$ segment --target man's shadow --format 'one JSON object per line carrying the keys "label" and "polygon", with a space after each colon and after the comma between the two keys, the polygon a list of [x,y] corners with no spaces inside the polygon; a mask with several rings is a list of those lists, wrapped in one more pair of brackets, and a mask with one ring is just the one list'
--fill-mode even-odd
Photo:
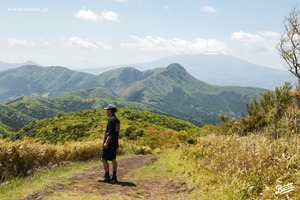
{"label": "man's shadow", "polygon": [[126,186],[127,187],[136,187],[138,186],[134,183],[130,182],[127,182],[119,181],[115,183],[109,182],[108,181],[109,184],[118,185],[122,186],[122,187]]}

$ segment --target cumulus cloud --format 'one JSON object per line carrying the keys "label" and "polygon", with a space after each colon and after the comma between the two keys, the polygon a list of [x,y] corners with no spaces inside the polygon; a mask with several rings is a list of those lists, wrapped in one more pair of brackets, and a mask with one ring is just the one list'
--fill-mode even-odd
{"label": "cumulus cloud", "polygon": [[201,6],[200,9],[201,12],[215,13],[218,11],[216,9],[210,6]]}
{"label": "cumulus cloud", "polygon": [[73,38],[69,38],[68,42],[70,46],[75,47],[77,47],[85,49],[93,49],[98,48],[97,45],[93,44],[93,43],[86,40],[81,39],[77,37],[71,37]]}
{"label": "cumulus cloud", "polygon": [[88,21],[109,21],[111,22],[116,21],[120,21],[120,17],[119,14],[113,11],[105,11],[98,14],[89,9],[87,9],[83,8],[76,13],[75,17],[79,19],[82,19]]}
{"label": "cumulus cloud", "polygon": [[230,40],[237,42],[249,50],[256,52],[260,52],[273,51],[275,48],[279,40],[280,34],[273,32],[260,32],[256,34],[247,33],[247,32],[240,31],[238,32],[234,32],[231,36]]}
{"label": "cumulus cloud", "polygon": [[106,12],[102,12],[100,16],[100,19],[107,21],[120,21],[120,19],[119,14],[113,11],[104,11]]}
{"label": "cumulus cloud", "polygon": [[87,9],[82,9],[78,11],[75,16],[76,16],[76,18],[82,19],[88,21],[97,21],[98,19],[98,15],[91,10]]}
{"label": "cumulus cloud", "polygon": [[121,46],[125,48],[132,49],[152,51],[163,51],[180,54],[181,53],[195,54],[202,53],[222,53],[226,51],[226,44],[220,41],[213,39],[207,40],[199,38],[192,40],[184,40],[176,38],[170,39],[165,38],[148,36],[143,38],[138,37],[133,35],[128,36],[136,42],[130,43],[122,43]]}
{"label": "cumulus cloud", "polygon": [[13,38],[8,38],[7,41],[9,45],[16,46],[26,46],[31,47],[29,46],[34,46],[35,44],[34,42],[23,39]]}

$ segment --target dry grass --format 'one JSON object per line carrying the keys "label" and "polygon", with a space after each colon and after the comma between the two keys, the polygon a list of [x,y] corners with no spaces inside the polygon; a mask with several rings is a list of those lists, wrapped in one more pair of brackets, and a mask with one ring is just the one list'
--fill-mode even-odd
{"label": "dry grass", "polygon": [[[41,143],[28,140],[24,140],[12,142],[0,140],[0,182],[13,177],[21,177],[26,176],[43,167],[51,168],[67,164],[71,162],[87,161],[95,159],[100,159],[102,150],[102,140],[98,140],[83,142],[67,142],[63,144],[41,144]],[[151,154],[152,150],[150,147],[132,143],[128,143],[124,140],[120,140],[120,147],[118,150],[118,155],[127,154]]]}
{"label": "dry grass", "polygon": [[31,141],[24,140],[20,141],[12,142],[8,142],[0,140],[0,182],[10,177],[25,176],[30,174],[37,169],[43,167],[51,167],[60,165],[64,164],[69,161],[85,161],[101,157],[100,156],[101,150],[101,144],[100,140],[95,141],[91,142],[74,142],[66,143],[63,145],[57,145],[43,144]]}
{"label": "dry grass", "polygon": [[287,194],[290,198],[300,196],[300,150],[300,136],[295,134],[288,137],[284,137],[273,141],[261,134],[259,135],[253,135],[245,137],[231,136],[219,136],[211,135],[199,138],[197,145],[185,149],[182,154],[183,158],[191,165],[193,165],[193,172],[188,175],[195,176],[194,174],[201,174],[205,171],[210,180],[215,180],[215,184],[220,184],[220,179],[224,189],[218,188],[221,193],[226,193],[234,198],[248,198],[277,199],[281,199],[282,195],[275,195],[276,185],[285,185],[289,183],[294,183],[295,190]]}

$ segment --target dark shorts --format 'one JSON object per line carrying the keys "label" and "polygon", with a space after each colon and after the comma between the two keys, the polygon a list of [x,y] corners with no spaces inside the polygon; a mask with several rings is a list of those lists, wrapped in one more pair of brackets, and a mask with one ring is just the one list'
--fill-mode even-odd
{"label": "dark shorts", "polygon": [[109,161],[116,159],[116,151],[117,153],[116,149],[103,149],[102,154],[102,159],[105,160],[111,160]]}

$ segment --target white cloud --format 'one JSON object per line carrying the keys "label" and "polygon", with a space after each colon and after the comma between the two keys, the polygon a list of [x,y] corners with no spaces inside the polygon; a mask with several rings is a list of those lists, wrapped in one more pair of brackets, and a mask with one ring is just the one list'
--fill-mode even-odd
{"label": "white cloud", "polygon": [[238,31],[240,32],[235,32],[232,34],[230,39],[233,41],[238,42],[247,49],[256,52],[260,52],[273,51],[275,48],[279,40],[280,34],[273,32],[260,32],[256,34],[246,33],[248,32]]}
{"label": "white cloud", "polygon": [[106,12],[102,12],[100,16],[99,15],[100,20],[111,21],[120,21],[120,19],[119,14],[113,11],[104,11]]}
{"label": "white cloud", "polygon": [[231,39],[241,41],[259,42],[262,42],[264,40],[261,36],[248,33],[240,31],[238,32],[234,32],[231,37]]}
{"label": "white cloud", "polygon": [[73,38],[69,38],[68,43],[69,45],[73,47],[77,47],[85,49],[93,49],[98,48],[97,45],[93,44],[93,43],[86,40],[81,39],[76,37],[71,37]]}
{"label": "white cloud", "polygon": [[82,19],[88,21],[97,21],[98,19],[98,15],[91,10],[87,9],[82,9],[78,11],[76,15],[76,18]]}
{"label": "white cloud", "polygon": [[113,50],[114,48],[107,44],[103,42],[97,42],[99,48],[106,50]]}
{"label": "white cloud", "polygon": [[279,39],[281,35],[278,33],[273,32],[269,31],[264,31],[266,32],[259,32],[259,36],[260,35],[264,37],[269,39],[273,39],[278,40]]}
{"label": "white cloud", "polygon": [[97,41],[98,42],[94,42],[84,39],[83,39],[76,37],[72,37],[67,40],[63,38],[61,38],[61,45],[65,47],[69,46],[77,48],[88,49],[98,49],[109,50],[113,50],[114,48],[110,46],[110,45],[103,42]]}
{"label": "white cloud", "polygon": [[215,13],[218,11],[216,9],[210,6],[201,6],[200,9],[201,12]]}
{"label": "white cloud", "polygon": [[87,9],[83,8],[76,13],[75,17],[81,19],[88,21],[120,21],[120,17],[119,14],[113,11],[105,11],[98,14],[89,9]]}
{"label": "white cloud", "polygon": [[51,44],[42,39],[40,39],[40,42],[45,46],[49,46]]}
{"label": "white cloud", "polygon": [[128,36],[136,41],[133,43],[122,43],[121,46],[125,48],[152,51],[157,51],[161,52],[164,51],[174,53],[186,53],[190,54],[207,53],[221,53],[225,51],[226,51],[226,44],[220,41],[213,39],[208,40],[197,38],[193,40],[184,40],[175,38],[171,39],[169,39],[158,37],[154,38],[156,37],[149,36],[142,38],[136,37],[138,36],[130,35],[132,36]]}
{"label": "white cloud", "polygon": [[16,46],[26,46],[31,47],[29,46],[34,46],[35,44],[34,42],[23,39],[13,38],[8,38],[7,41],[9,45]]}

